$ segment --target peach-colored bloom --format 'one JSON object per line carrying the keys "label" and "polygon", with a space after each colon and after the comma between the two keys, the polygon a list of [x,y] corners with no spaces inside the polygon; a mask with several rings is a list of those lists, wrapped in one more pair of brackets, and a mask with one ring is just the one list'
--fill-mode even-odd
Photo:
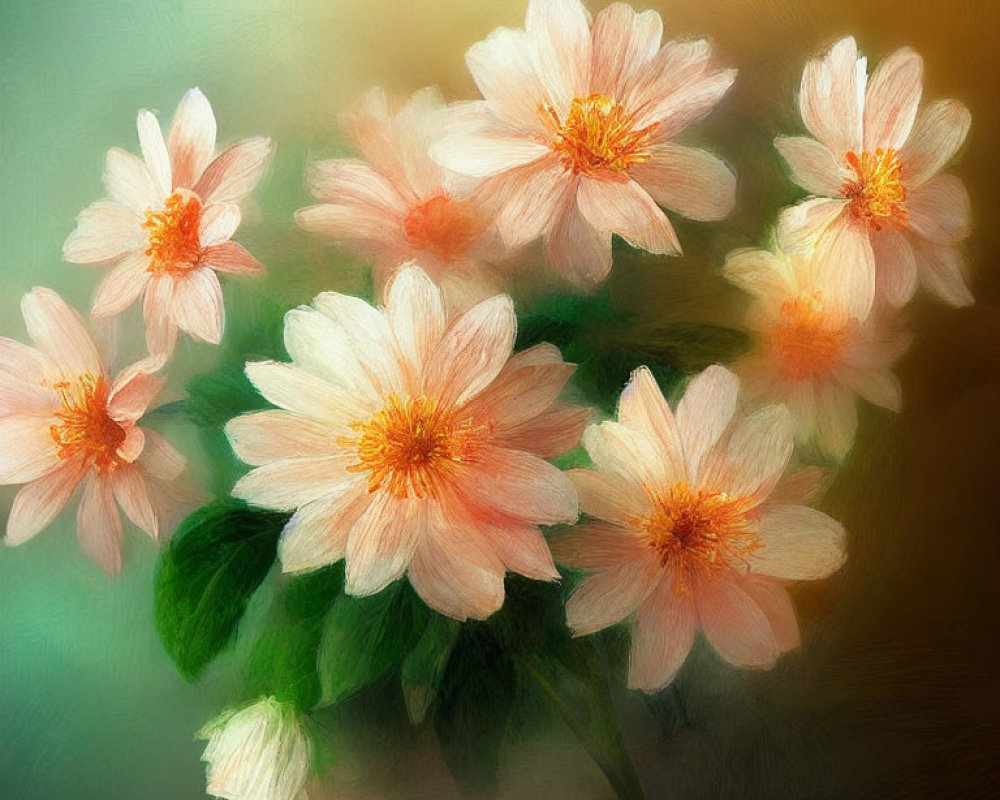
{"label": "peach-colored bloom", "polygon": [[628,685],[652,692],[668,684],[684,661],[699,627],[722,658],[739,665],[768,666],[800,640],[794,610],[781,581],[821,579],[839,568],[845,557],[843,528],[831,518],[801,503],[803,482],[775,490],[793,449],[791,421],[784,406],[768,406],[746,417],[736,411],[738,379],[724,368],[715,365],[691,381],[674,415],[647,368],[637,370],[620,398],[618,421],[589,426],[583,443],[598,469],[569,471],[578,491],[581,512],[596,518],[555,537],[551,548],[558,563],[596,573],[582,580],[567,603],[567,621],[576,636],[591,633],[635,615]]}
{"label": "peach-colored bloom", "polygon": [[77,532],[83,551],[111,574],[121,569],[122,526],[118,506],[135,525],[156,540],[169,533],[185,493],[177,481],[185,466],[185,459],[158,434],[137,424],[164,381],[153,374],[162,365],[162,357],[152,357],[128,367],[112,379],[80,317],[56,292],[38,287],[23,298],[22,310],[33,347],[2,337],[0,343],[0,484],[27,484],[16,494],[4,538],[8,545],[21,545],[49,525],[64,507],[79,484],[83,486],[77,514]]}
{"label": "peach-colored bloom", "polygon": [[139,111],[137,126],[142,159],[116,147],[108,151],[104,179],[109,198],[92,203],[78,216],[78,225],[64,243],[64,258],[71,263],[109,265],[113,268],[100,285],[91,312],[99,318],[120,314],[142,295],[148,348],[153,354],[171,354],[179,327],[196,339],[218,344],[224,327],[223,297],[216,271],[237,274],[255,274],[264,271],[260,263],[231,238],[242,220],[239,204],[259,181],[271,149],[270,139],[252,138],[239,142],[216,156],[216,121],[209,102],[197,88],[183,96],[165,141],[157,119],[147,110]]}
{"label": "peach-colored bloom", "polygon": [[844,299],[823,286],[824,265],[815,263],[819,258],[830,257],[817,250],[808,255],[748,248],[731,252],[723,269],[727,278],[755,297],[744,324],[755,336],[754,348],[733,366],[747,395],[765,403],[784,403],[789,407],[796,425],[796,439],[804,443],[815,439],[824,452],[841,459],[851,447],[857,427],[856,397],[898,412],[901,404],[901,387],[891,368],[909,346],[911,336],[891,328],[891,314],[875,312],[862,322],[849,314]]}
{"label": "peach-colored bloom", "polygon": [[803,121],[813,137],[778,137],[776,146],[789,165],[796,181],[815,197],[783,212],[781,227],[795,230],[808,248],[818,236],[824,284],[846,295],[850,313],[864,319],[876,297],[898,308],[913,297],[918,281],[956,307],[974,302],[967,286],[963,256],[958,244],[970,231],[970,201],[963,183],[955,176],[938,174],[963,144],[972,119],[966,107],[954,100],[935,101],[919,109],[922,89],[922,58],[909,48],[902,48],[885,59],[868,79],[866,58],[859,58],[852,36],[837,41],[826,55],[808,63],[802,75],[799,104]]}
{"label": "peach-colored bloom", "polygon": [[440,133],[444,103],[437,88],[427,88],[413,94],[405,103],[391,101],[381,89],[371,90],[357,111],[342,116],[342,123],[350,140],[365,159],[335,159],[314,163],[309,174],[310,191],[322,202],[299,210],[295,215],[299,226],[343,241],[362,257],[373,261],[377,286],[383,287],[400,264],[413,260],[439,284],[448,287],[458,280],[489,281],[488,263],[500,257],[502,248],[474,180],[449,172],[430,159],[427,150]]}
{"label": "peach-colored bloom", "polygon": [[385,310],[378,310],[359,299],[331,292],[285,315],[285,343],[293,363],[249,362],[247,376],[277,409],[231,419],[226,431],[238,456],[254,468],[235,485],[234,495],[264,507],[295,512],[284,531],[278,551],[285,571],[300,573],[346,558],[347,592],[359,595],[373,594],[405,573],[425,603],[458,619],[486,617],[502,605],[504,569],[547,581],[558,577],[539,527],[577,518],[576,492],[565,475],[545,460],[575,447],[587,418],[588,410],[557,405],[555,401],[572,370],[552,345],[538,345],[511,357],[516,323],[510,297],[496,295],[449,319],[439,290],[419,267],[403,266],[386,289]]}
{"label": "peach-colored bloom", "polygon": [[448,134],[433,146],[430,154],[447,168],[476,177],[496,176],[486,183],[500,204],[496,226],[508,246],[515,247],[543,234],[547,258],[553,268],[579,283],[593,283],[604,278],[611,266],[611,235],[616,232],[635,246],[659,254],[678,254],[681,249],[673,228],[659,205],[696,220],[714,220],[727,216],[735,201],[735,176],[723,162],[705,151],[674,144],[673,137],[708,114],[732,83],[736,72],[710,67],[711,47],[706,41],[673,41],[661,47],[662,21],[653,10],[637,14],[623,2],[611,5],[592,19],[578,0],[529,0],[524,30],[499,29],[470,49],[466,61],[485,100],[457,107]]}

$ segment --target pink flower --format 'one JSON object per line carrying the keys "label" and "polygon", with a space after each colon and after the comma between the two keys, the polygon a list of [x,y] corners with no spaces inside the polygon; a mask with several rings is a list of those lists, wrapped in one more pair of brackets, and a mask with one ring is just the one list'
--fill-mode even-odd
{"label": "pink flower", "polygon": [[127,368],[111,379],[80,316],[52,290],[37,287],[22,300],[22,310],[33,347],[2,337],[0,343],[0,484],[25,484],[16,495],[7,525],[6,544],[21,545],[45,528],[59,514],[79,484],[83,486],[77,514],[77,532],[83,550],[109,574],[121,569],[122,526],[118,506],[134,524],[155,540],[170,533],[186,493],[177,480],[185,468],[185,459],[158,434],[137,424],[164,381],[153,374],[163,362],[162,357],[151,357]]}
{"label": "pink flower", "polygon": [[432,142],[439,137],[444,103],[437,88],[427,88],[412,95],[406,103],[392,103],[381,89],[370,91],[358,111],[342,116],[345,132],[365,159],[335,159],[313,163],[309,176],[310,189],[322,203],[297,210],[296,219],[300,227],[344,241],[359,255],[374,262],[376,282],[382,288],[402,262],[414,261],[438,283],[451,287],[457,280],[482,279],[488,276],[487,263],[502,254],[481,195],[474,191],[477,182],[447,171],[430,159],[427,151]]}
{"label": "pink flower", "polygon": [[856,400],[859,395],[876,405],[898,412],[901,405],[901,387],[891,368],[909,346],[911,336],[893,329],[885,313],[873,313],[862,323],[848,313],[845,301],[821,287],[826,265],[817,262],[820,254],[808,256],[748,248],[731,252],[723,269],[727,278],[755,297],[744,324],[755,335],[754,349],[733,365],[747,395],[765,403],[785,403],[793,414],[798,442],[805,443],[815,439],[824,452],[841,459],[852,446],[857,426]]}
{"label": "pink flower", "polygon": [[618,2],[599,13],[593,23],[579,0],[529,0],[524,31],[499,29],[470,49],[466,60],[485,101],[458,107],[447,135],[432,147],[431,156],[453,171],[479,177],[495,176],[486,184],[501,206],[495,223],[508,246],[515,247],[543,234],[548,262],[562,274],[583,284],[602,280],[611,268],[611,233],[619,234],[635,246],[660,255],[681,253],[675,232],[658,204],[695,220],[717,220],[729,214],[735,200],[735,176],[723,162],[707,152],[671,142],[686,127],[706,116],[731,85],[737,73],[710,67],[711,47],[705,40],[670,42],[661,48],[662,21],[654,11],[637,14],[628,6]]}
{"label": "pink flower", "polygon": [[789,165],[796,181],[816,197],[783,212],[782,228],[795,228],[807,247],[819,236],[820,262],[826,267],[822,283],[848,297],[847,311],[864,319],[876,297],[898,308],[913,296],[918,280],[952,305],[961,306],[974,302],[967,286],[963,256],[958,244],[970,231],[970,201],[963,183],[955,176],[938,174],[960,148],[970,127],[971,115],[961,103],[953,100],[936,101],[918,110],[921,97],[922,58],[909,48],[902,48],[884,60],[868,80],[865,58],[858,58],[855,40],[849,36],[835,43],[825,57],[809,62],[803,72],[799,100],[802,118],[813,137],[779,137],[774,143]]}
{"label": "pink flower", "polygon": [[562,472],[544,460],[575,447],[588,416],[587,409],[560,406],[555,401],[572,371],[552,345],[538,345],[511,357],[516,321],[509,296],[496,295],[449,319],[439,290],[421,269],[408,265],[389,283],[381,312],[357,298],[330,292],[285,315],[285,343],[293,363],[249,362],[247,376],[277,409],[236,417],[226,428],[237,455],[254,468],[236,484],[232,494],[260,506],[295,512],[284,531],[278,551],[285,571],[300,573],[346,558],[347,592],[371,595],[405,573],[426,604],[449,616],[485,618],[503,604],[505,569],[548,581],[558,576],[539,528],[577,518],[576,490]]}
{"label": "pink flower", "polygon": [[698,628],[722,657],[737,665],[770,666],[780,653],[798,645],[799,633],[793,607],[781,581],[819,579],[838,569],[845,557],[843,527],[826,515],[800,504],[813,477],[776,488],[793,449],[791,421],[785,408],[773,405],[745,417],[736,412],[738,381],[731,372],[714,365],[692,380],[674,415],[647,368],[637,369],[621,396],[617,421],[588,427],[583,443],[598,469],[568,472],[577,488],[582,512],[595,518],[554,538],[551,551],[560,563],[594,573],[581,582],[567,603],[567,621],[576,636],[591,633],[635,615],[628,685],[651,692],[668,684],[684,662]]}
{"label": "pink flower", "polygon": [[92,203],[78,216],[78,225],[64,243],[64,258],[71,263],[108,265],[113,267],[100,286],[91,312],[99,318],[119,314],[142,295],[148,348],[153,354],[171,354],[179,327],[196,339],[218,344],[225,324],[222,293],[216,271],[238,274],[261,274],[263,266],[240,245],[230,240],[241,220],[240,202],[251,192],[261,175],[272,146],[269,139],[255,137],[238,143],[215,156],[216,122],[209,102],[197,88],[183,96],[165,142],[157,119],[147,110],[140,111],[137,123],[142,159],[116,147],[108,151],[104,179],[109,198]]}

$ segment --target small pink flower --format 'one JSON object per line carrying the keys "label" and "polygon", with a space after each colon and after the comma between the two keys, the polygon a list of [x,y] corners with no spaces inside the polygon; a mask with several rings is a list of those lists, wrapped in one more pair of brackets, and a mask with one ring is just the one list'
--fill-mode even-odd
{"label": "small pink flower", "polygon": [[476,177],[494,176],[486,185],[499,206],[497,226],[508,247],[516,247],[543,234],[547,258],[555,270],[580,283],[594,283],[604,278],[611,267],[611,233],[619,234],[635,246],[659,254],[680,254],[680,243],[659,204],[698,221],[726,217],[735,202],[735,176],[725,164],[710,153],[671,142],[683,129],[706,116],[731,85],[737,73],[710,67],[711,47],[706,41],[673,41],[661,47],[662,21],[656,12],[635,13],[629,6],[618,2],[599,13],[593,22],[579,0],[529,0],[524,30],[499,29],[470,49],[466,60],[485,100],[457,108],[448,134],[433,146],[430,154],[448,169]]}
{"label": "small pink flower", "polygon": [[108,151],[104,180],[109,197],[91,204],[78,216],[78,225],[64,243],[64,258],[71,263],[108,265],[113,267],[100,286],[91,312],[97,317],[118,315],[142,295],[148,347],[151,353],[169,355],[174,348],[178,327],[197,339],[218,344],[224,327],[223,297],[216,271],[238,274],[261,274],[263,266],[240,245],[230,240],[241,222],[240,202],[251,192],[261,176],[272,147],[269,139],[253,138],[239,142],[216,156],[216,122],[209,102],[197,88],[183,96],[165,142],[157,119],[147,110],[140,111],[137,123],[142,159],[116,147]]}
{"label": "small pink flower", "polygon": [[843,527],[829,517],[801,504],[815,477],[778,485],[793,449],[791,420],[785,407],[770,406],[745,417],[736,411],[738,381],[732,373],[715,365],[692,380],[674,415],[647,368],[637,370],[620,398],[618,421],[589,426],[583,443],[598,469],[569,471],[578,491],[581,512],[596,518],[555,537],[551,547],[557,562],[594,573],[583,580],[567,603],[567,621],[576,636],[591,633],[635,615],[628,685],[652,693],[669,683],[683,663],[699,628],[722,658],[739,665],[771,666],[779,654],[798,645],[799,633],[793,607],[781,581],[821,579],[839,568],[845,559]]}
{"label": "small pink flower", "polygon": [[177,480],[185,468],[185,459],[158,434],[137,424],[164,381],[153,374],[163,363],[162,357],[152,357],[132,365],[111,379],[80,316],[52,290],[37,287],[22,300],[22,311],[34,348],[0,336],[0,484],[26,484],[16,495],[7,525],[6,544],[21,545],[49,525],[64,507],[79,484],[83,485],[77,516],[77,530],[82,549],[109,574],[121,569],[122,526],[118,506],[134,524],[155,540],[170,534],[181,504],[189,494]]}
{"label": "small pink flower", "polygon": [[405,265],[387,286],[385,308],[381,311],[356,298],[330,292],[285,315],[285,344],[293,363],[249,362],[247,376],[277,409],[237,417],[226,426],[230,441],[241,459],[255,467],[234,486],[233,494],[259,506],[295,512],[284,531],[278,551],[285,571],[306,572],[345,558],[348,594],[371,595],[406,573],[413,587],[429,606],[458,619],[487,617],[503,603],[505,569],[548,581],[558,576],[539,526],[576,520],[576,492],[564,474],[546,461],[576,446],[589,412],[555,403],[572,370],[553,345],[538,345],[511,357],[516,325],[511,299],[497,294],[448,319],[441,292],[419,268]]}
{"label": "small pink flower", "polygon": [[346,242],[359,255],[374,262],[377,286],[383,287],[401,264],[412,260],[441,285],[454,289],[455,280],[489,282],[488,262],[495,260],[502,248],[495,235],[482,196],[475,191],[477,182],[447,171],[430,159],[427,151],[432,142],[439,137],[444,103],[437,88],[427,88],[412,95],[405,103],[393,103],[380,88],[369,92],[358,111],[343,115],[342,122],[349,138],[365,159],[330,159],[313,164],[309,176],[310,191],[322,202],[295,212],[300,227]]}
{"label": "small pink flower", "polygon": [[853,442],[857,426],[856,400],[859,395],[874,404],[897,412],[901,407],[901,387],[891,368],[907,349],[912,336],[893,329],[886,313],[873,313],[862,323],[847,312],[844,300],[821,287],[826,265],[817,263],[818,252],[808,256],[748,248],[731,252],[723,269],[727,278],[755,297],[744,324],[755,336],[755,348],[733,366],[747,395],[765,403],[785,403],[791,411],[795,423],[797,440],[803,444],[814,439],[827,454],[843,459]]}
{"label": "small pink flower", "polygon": [[792,170],[794,179],[815,197],[783,212],[781,227],[796,230],[804,247],[819,239],[820,261],[827,268],[822,282],[848,298],[847,311],[860,318],[866,317],[876,297],[898,308],[913,296],[918,280],[952,305],[961,306],[974,302],[966,281],[964,258],[958,245],[970,231],[970,199],[962,182],[954,176],[938,174],[963,144],[972,119],[966,107],[954,100],[937,101],[919,109],[922,89],[922,58],[909,48],[902,48],[885,59],[868,79],[866,58],[859,58],[853,37],[837,41],[825,56],[808,63],[803,73],[799,97],[800,115],[813,137],[779,137],[774,143]]}

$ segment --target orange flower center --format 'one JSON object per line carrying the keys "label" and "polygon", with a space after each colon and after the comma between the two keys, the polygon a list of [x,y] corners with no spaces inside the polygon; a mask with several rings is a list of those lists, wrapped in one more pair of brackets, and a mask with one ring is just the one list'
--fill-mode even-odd
{"label": "orange flower center", "polygon": [[648,544],[658,552],[661,564],[671,572],[675,593],[684,594],[690,591],[692,578],[698,575],[707,575],[731,568],[748,555],[762,547],[749,515],[753,503],[749,497],[732,497],[723,492],[716,492],[705,489],[692,490],[686,482],[676,482],[663,491],[646,489],[653,501],[654,509],[650,515],[637,521],[636,527],[645,532]]}
{"label": "orange flower center", "polygon": [[199,231],[202,207],[198,198],[190,193],[186,196],[176,191],[166,199],[163,211],[146,211],[143,227],[148,231],[148,246],[145,252],[151,259],[148,272],[183,271],[199,263],[201,253]]}
{"label": "orange flower center", "polygon": [[770,335],[771,346],[777,357],[782,375],[786,378],[796,381],[821,377],[828,374],[839,359],[844,347],[846,335],[846,326],[840,318],[833,318],[823,312],[821,292],[783,302],[780,311],[782,321],[773,328]]}
{"label": "orange flower center", "polygon": [[556,135],[549,147],[561,157],[567,169],[588,175],[604,172],[626,173],[631,166],[648,160],[652,133],[657,129],[658,122],[643,128],[636,127],[635,120],[618,102],[604,95],[593,94],[585,98],[574,98],[564,121],[551,106],[545,106],[544,111],[548,119],[554,126]]}
{"label": "orange flower center", "polygon": [[440,193],[410,210],[404,221],[404,228],[407,239],[414,247],[427,251],[446,262],[452,262],[464,256],[482,231],[483,225],[463,204],[445,193]]}
{"label": "orange flower center", "polygon": [[111,470],[121,461],[118,450],[126,438],[126,432],[122,426],[110,417],[107,406],[110,387],[105,376],[97,377],[88,372],[78,376],[75,382],[63,381],[53,384],[52,388],[58,393],[62,406],[55,415],[59,420],[58,424],[50,426],[50,434],[58,446],[58,454],[61,459],[82,455],[85,462],[92,465],[101,473]]}
{"label": "orange flower center", "polygon": [[902,181],[902,164],[896,151],[891,148],[884,150],[880,148],[872,152],[864,152],[859,156],[853,152],[848,152],[845,159],[857,177],[845,181],[842,187],[843,194],[851,201],[850,210],[853,217],[878,231],[883,223],[894,223],[901,226],[907,226],[907,216],[903,204],[906,198],[906,190]]}
{"label": "orange flower center", "polygon": [[351,471],[368,473],[368,491],[373,492],[385,486],[388,492],[398,498],[436,496],[441,481],[449,477],[458,463],[471,461],[488,432],[487,426],[475,424],[471,419],[462,417],[452,409],[444,408],[434,398],[422,395],[404,401],[394,394],[390,394],[384,407],[364,423],[358,423],[353,427],[361,433],[357,445],[358,463],[347,468]]}

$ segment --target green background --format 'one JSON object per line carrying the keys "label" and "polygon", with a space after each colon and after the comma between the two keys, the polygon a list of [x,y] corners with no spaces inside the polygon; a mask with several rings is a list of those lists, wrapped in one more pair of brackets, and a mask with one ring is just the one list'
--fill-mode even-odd
{"label": "green background", "polygon": [[[697,135],[734,163],[741,177],[738,211],[721,226],[678,225],[688,256],[671,262],[632,256],[618,262],[610,285],[616,301],[649,321],[734,323],[741,299],[716,274],[727,249],[759,240],[778,206],[798,198],[769,145],[775,133],[800,131],[792,96],[804,58],[849,31],[872,58],[911,43],[926,57],[926,96],[958,96],[973,110],[973,131],[957,172],[971,188],[978,225],[970,244],[977,307],[955,312],[923,297],[906,313],[919,338],[901,366],[905,410],[898,417],[866,408],[858,443],[824,504],[850,531],[851,562],[836,578],[796,591],[805,644],[768,673],[726,671],[705,653],[696,653],[672,691],[652,701],[627,695],[621,709],[629,743],[652,798],[987,797],[1000,779],[999,538],[996,507],[1000,445],[1000,273],[997,269],[1000,119],[994,77],[1000,73],[1000,5],[987,1],[657,0],[670,36],[708,34],[723,60],[742,70],[735,88]],[[146,106],[167,120],[184,91],[197,84],[215,105],[222,144],[259,133],[275,138],[277,155],[238,236],[271,272],[263,281],[226,283],[227,309],[234,320],[264,294],[285,307],[305,301],[320,289],[362,290],[367,283],[362,265],[295,229],[290,215],[308,200],[300,178],[308,159],[343,153],[335,117],[371,85],[405,93],[438,82],[450,99],[474,96],[462,59],[464,49],[499,24],[520,26],[524,4],[497,0],[389,0],[156,2],[1,0],[0,22],[0,334],[24,338],[18,299],[34,285],[50,285],[84,308],[99,278],[94,270],[61,263],[60,248],[79,210],[100,196],[103,155],[112,144],[135,150],[135,113]],[[193,733],[237,691],[234,658],[221,659],[197,687],[182,682],[157,641],[151,620],[155,546],[127,530],[126,569],[112,582],[81,556],[65,518],[19,549],[0,549],[0,800],[173,800],[202,797],[204,778]],[[610,791],[567,732],[557,729],[506,749],[503,797],[605,797]],[[401,751],[367,742],[375,769],[364,772],[347,761],[316,797],[448,797],[455,792],[430,739]],[[183,342],[173,384],[213,364],[213,348]],[[191,431],[166,428],[192,458],[199,480],[208,481]],[[138,352],[134,318],[123,328],[123,351]],[[13,490],[3,489],[1,512],[8,512]]]}

